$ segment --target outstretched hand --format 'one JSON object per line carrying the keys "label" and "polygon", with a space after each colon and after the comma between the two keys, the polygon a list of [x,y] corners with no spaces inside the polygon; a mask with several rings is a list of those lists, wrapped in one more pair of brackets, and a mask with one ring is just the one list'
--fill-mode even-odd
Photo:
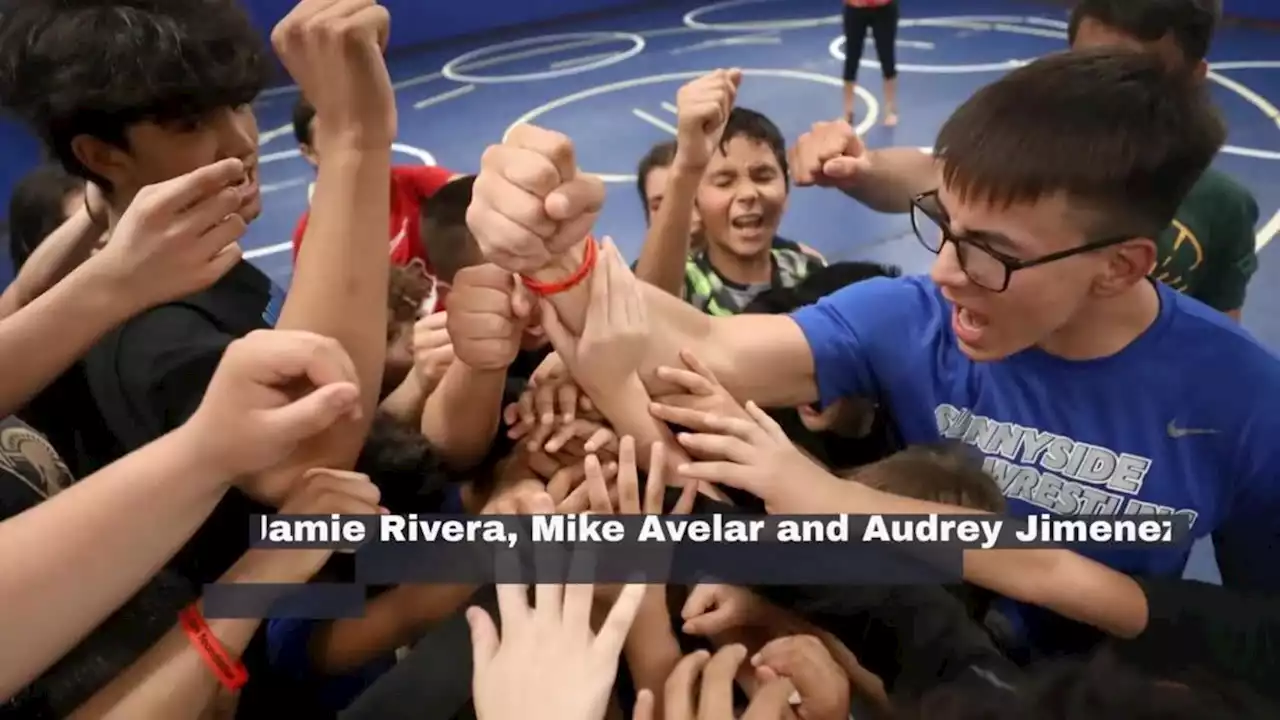
{"label": "outstretched hand", "polygon": [[744,407],[749,419],[734,418],[692,409],[656,403],[651,406],[651,412],[657,418],[691,430],[677,435],[677,440],[694,460],[677,469],[683,478],[741,489],[761,499],[771,514],[824,514],[839,506],[842,482],[804,455],[790,440],[780,426],[752,401]]}

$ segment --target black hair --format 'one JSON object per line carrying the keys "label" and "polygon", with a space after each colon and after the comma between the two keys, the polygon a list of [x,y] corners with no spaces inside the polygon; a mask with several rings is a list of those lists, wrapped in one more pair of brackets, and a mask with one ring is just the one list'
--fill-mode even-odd
{"label": "black hair", "polygon": [[1168,227],[1182,201],[1207,168],[1225,140],[1225,127],[1203,84],[1186,73],[1169,73],[1155,53],[1081,50],[1047,56],[1015,70],[977,92],[949,117],[939,133],[934,151],[942,166],[945,185],[965,203],[981,203],[997,208],[1033,203],[1060,193],[1092,215],[1089,232],[1104,236],[1156,237]]}
{"label": "black hair", "polygon": [[822,298],[856,282],[878,277],[892,278],[901,276],[902,270],[895,266],[859,261],[841,261],[815,270],[794,287],[772,287],[758,294],[745,309],[745,313],[785,314],[815,303]]}
{"label": "black hair", "polygon": [[382,505],[395,512],[431,511],[439,507],[446,487],[456,479],[448,472],[431,445],[416,428],[405,424],[385,412],[378,411],[375,415],[367,438],[354,467],[355,471],[367,474],[382,492]]}
{"label": "black hair", "polygon": [[765,144],[773,153],[783,174],[784,179],[789,189],[789,169],[786,144],[784,137],[776,124],[763,114],[747,108],[735,107],[730,113],[720,143],[720,151],[725,154],[728,143],[737,137],[741,137]]}
{"label": "black hair", "polygon": [[231,0],[4,0],[0,8],[0,104],[30,127],[67,171],[110,190],[109,183],[78,161],[71,147],[74,137],[88,135],[127,150],[127,128],[142,121],[181,125],[198,122],[217,109],[247,106],[267,83],[268,69],[261,40],[241,6]]}
{"label": "black hair", "polygon": [[471,234],[466,222],[466,213],[471,202],[476,175],[469,175],[453,179],[419,204],[424,248],[437,278],[451,284],[458,270],[484,262],[479,246]]}
{"label": "black hair", "polygon": [[647,178],[656,169],[671,167],[674,161],[677,148],[677,143],[673,140],[655,144],[640,160],[636,173],[636,184],[646,222],[650,220],[650,211],[646,189]]}
{"label": "black hair", "polygon": [[1206,58],[1217,26],[1222,16],[1222,0],[1080,0],[1072,10],[1069,25],[1069,39],[1074,44],[1081,22],[1090,19],[1142,42],[1156,42],[1170,35],[1188,62],[1197,63]]}
{"label": "black hair", "polygon": [[293,106],[291,118],[293,133],[298,145],[313,145],[313,123],[316,113],[316,109],[300,96]]}
{"label": "black hair", "polygon": [[44,163],[25,175],[15,186],[10,197],[8,211],[8,225],[10,252],[14,269],[19,270],[35,250],[47,237],[66,221],[64,203],[70,194],[84,191],[84,182],[68,174],[58,164]]}

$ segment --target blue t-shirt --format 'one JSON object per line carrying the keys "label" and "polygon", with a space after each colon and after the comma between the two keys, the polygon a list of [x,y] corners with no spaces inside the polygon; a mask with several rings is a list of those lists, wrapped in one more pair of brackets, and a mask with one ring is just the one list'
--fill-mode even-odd
{"label": "blue t-shirt", "polygon": [[[1011,515],[1177,513],[1189,517],[1196,539],[1213,533],[1225,584],[1237,587],[1280,589],[1280,541],[1280,361],[1227,316],[1157,283],[1162,310],[1153,325],[1116,356],[1088,361],[1068,361],[1033,348],[996,362],[973,362],[960,351],[951,326],[951,306],[927,277],[911,277],[858,282],[793,315],[811,345],[822,402],[853,395],[873,396],[886,403],[908,445],[955,438],[977,448],[1008,501]],[[1184,570],[1188,548],[1152,550],[1098,550],[1088,555],[1120,571],[1134,575],[1176,577]]]}

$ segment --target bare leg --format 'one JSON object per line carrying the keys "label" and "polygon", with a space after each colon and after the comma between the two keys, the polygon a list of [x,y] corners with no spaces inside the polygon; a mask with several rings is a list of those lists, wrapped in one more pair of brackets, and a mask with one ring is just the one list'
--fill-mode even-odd
{"label": "bare leg", "polygon": [[843,88],[843,118],[852,125],[854,120],[855,94],[856,83],[845,82]]}
{"label": "bare leg", "polygon": [[887,127],[892,127],[896,126],[898,122],[897,109],[897,77],[884,80],[884,94],[885,114],[883,123]]}

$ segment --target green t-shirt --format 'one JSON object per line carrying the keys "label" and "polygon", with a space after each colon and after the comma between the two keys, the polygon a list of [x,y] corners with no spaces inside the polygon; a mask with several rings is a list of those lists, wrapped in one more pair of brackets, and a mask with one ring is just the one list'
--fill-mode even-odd
{"label": "green t-shirt", "polygon": [[1169,286],[1221,311],[1237,310],[1243,305],[1248,281],[1257,268],[1254,230],[1259,214],[1257,203],[1249,191],[1225,174],[1209,169],[1198,181],[1180,207],[1171,227],[1158,238],[1158,257],[1153,276]]}
{"label": "green t-shirt", "polygon": [[777,287],[795,287],[813,271],[826,265],[821,259],[805,252],[798,243],[775,237],[772,248],[772,276],[770,282],[753,285],[742,285],[722,277],[712,265],[705,249],[691,252],[687,259],[682,298],[706,314],[717,316],[727,316],[739,314],[760,292]]}

